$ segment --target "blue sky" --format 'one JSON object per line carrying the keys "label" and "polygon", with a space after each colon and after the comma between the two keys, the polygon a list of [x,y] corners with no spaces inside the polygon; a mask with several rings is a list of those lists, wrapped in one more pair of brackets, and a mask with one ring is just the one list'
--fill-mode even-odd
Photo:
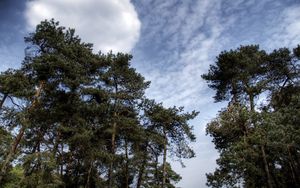
{"label": "blue sky", "polygon": [[174,167],[182,175],[183,179],[178,185],[184,188],[190,188],[205,187],[205,173],[213,171],[215,167],[215,160],[218,156],[209,137],[205,136],[205,126],[226,103],[214,103],[212,99],[214,92],[207,88],[207,84],[201,79],[200,75],[206,72],[210,64],[214,62],[215,58],[221,51],[236,48],[241,45],[252,44],[259,44],[263,49],[270,50],[284,46],[291,48],[300,43],[300,0],[164,0],[62,0],[0,0],[0,70],[19,67],[22,61],[25,46],[23,39],[34,27],[41,20],[53,17],[67,27],[75,27],[78,33],[84,41],[94,43],[96,52],[100,50],[105,52],[109,50],[133,53],[133,66],[153,83],[147,92],[148,97],[153,98],[164,103],[165,106],[185,106],[186,110],[195,110],[200,111],[200,115],[192,121],[197,137],[197,141],[193,146],[196,151],[197,157],[191,160],[185,161],[186,168],[182,169],[178,163],[174,162]]}

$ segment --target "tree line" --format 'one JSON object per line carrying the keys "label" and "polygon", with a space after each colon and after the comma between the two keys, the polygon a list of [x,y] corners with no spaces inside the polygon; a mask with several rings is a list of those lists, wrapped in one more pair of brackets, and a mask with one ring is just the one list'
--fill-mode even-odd
{"label": "tree line", "polygon": [[193,111],[189,113],[184,111],[183,107],[173,107],[167,108],[153,100],[147,99],[144,94],[150,83],[145,80],[130,64],[132,55],[120,53],[96,54],[92,52],[92,44],[82,42],[73,29],[66,29],[53,19],[41,22],[36,28],[35,32],[26,37],[25,59],[19,69],[9,69],[0,74],[0,148],[0,187],[89,187],[126,188],[130,187],[143,188],[172,188],[182,178],[171,167],[167,160],[168,156],[180,161],[184,158],[191,158],[195,156],[194,152],[190,146],[191,142],[195,141],[195,136],[188,121],[196,117],[199,112]]}
{"label": "tree line", "polygon": [[210,66],[208,73],[201,76],[208,82],[208,86],[216,92],[214,98],[216,102],[225,101],[229,101],[228,106],[220,111],[216,118],[209,123],[206,130],[208,135],[212,137],[214,144],[220,155],[217,161],[217,167],[214,172],[207,174],[207,185],[211,187],[266,187],[271,188],[278,187],[300,187],[300,68],[300,46],[296,47],[292,51],[287,48],[283,48],[277,49],[269,53],[260,49],[258,45],[250,45],[246,46],[242,46],[234,50],[226,51],[222,52],[217,58],[215,63]]}
{"label": "tree line", "polygon": [[[25,37],[26,47],[24,61],[19,69],[9,69],[0,73],[0,187],[58,187],[157,188],[172,188],[181,178],[167,161],[168,156],[182,163],[182,158],[191,158],[196,155],[190,145],[196,139],[191,126],[188,122],[198,115],[197,111],[185,112],[183,107],[165,107],[160,103],[145,97],[145,90],[151,85],[131,65],[132,55],[121,53],[94,53],[92,44],[82,42],[73,29],[66,29],[53,20],[46,20],[37,25],[35,32]],[[209,87],[216,91],[214,98],[215,102],[228,101],[227,107],[220,110],[218,116],[208,123],[206,129],[220,155],[217,161],[217,167],[214,172],[207,174],[207,187],[300,187],[300,132],[299,128],[300,116],[300,46],[293,49],[281,48],[268,52],[260,49],[258,45],[249,45],[222,52],[217,56],[216,61],[202,77],[207,82]]]}

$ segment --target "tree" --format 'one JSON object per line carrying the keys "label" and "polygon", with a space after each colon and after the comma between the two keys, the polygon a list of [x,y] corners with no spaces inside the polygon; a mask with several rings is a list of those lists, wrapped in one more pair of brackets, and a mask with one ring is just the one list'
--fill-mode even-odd
{"label": "tree", "polygon": [[[24,39],[28,45],[26,49],[27,53],[20,69],[16,70],[9,70],[0,74],[0,119],[1,123],[0,132],[1,147],[0,158],[0,183],[7,186],[36,187],[124,187],[162,185],[166,187],[171,187],[180,180],[180,176],[174,172],[164,159],[163,164],[158,163],[165,147],[165,159],[167,154],[167,145],[173,143],[178,145],[177,150],[173,153],[180,157],[191,157],[193,153],[188,144],[195,139],[191,129],[187,123],[188,119],[193,119],[198,113],[184,113],[182,108],[175,108],[165,109],[158,105],[150,112],[144,102],[144,93],[149,84],[130,64],[132,55],[122,53],[94,54],[92,50],[92,44],[85,43],[76,35],[74,29],[66,29],[53,20],[42,22],[36,27],[36,31]],[[16,169],[20,169],[15,179],[22,178],[13,185],[10,177]],[[155,114],[161,114],[160,119],[153,119]],[[168,135],[170,141],[164,142]],[[162,133],[165,126],[165,134]],[[164,122],[165,117],[168,122]]]}
{"label": "tree", "polygon": [[[288,121],[278,120],[282,117],[288,116],[293,113],[282,110],[286,107],[280,105],[289,103],[291,97],[289,93],[299,86],[299,60],[297,54],[297,47],[292,54],[287,48],[282,48],[274,51],[268,54],[257,46],[241,46],[239,49],[222,52],[218,57],[215,65],[211,65],[208,73],[202,76],[216,92],[215,98],[216,102],[229,99],[231,101],[226,109],[219,114],[218,118],[209,123],[207,127],[207,133],[213,137],[213,141],[220,153],[220,158],[216,161],[219,166],[213,174],[208,174],[208,185],[214,187],[231,186],[238,186],[240,183],[246,187],[260,187],[265,186],[270,187],[279,186],[294,186],[299,185],[294,168],[298,165],[290,163],[295,158],[289,157],[289,161],[283,162],[286,157],[278,153],[287,150],[285,144],[279,146],[278,141],[283,137],[282,133],[284,130],[287,135],[293,135],[296,130],[289,125]],[[265,103],[259,108],[255,99],[260,97],[269,97],[269,104]],[[294,177],[293,184],[288,182],[287,174],[292,175]],[[298,145],[299,143],[295,137],[288,141]],[[281,141],[287,145],[287,141]],[[296,106],[292,107],[295,112]],[[288,169],[289,172],[282,172]],[[286,169],[282,171],[278,169]]]}
{"label": "tree", "polygon": [[198,115],[198,112],[193,111],[192,113],[183,113],[183,107],[177,108],[178,107],[167,108],[167,109],[162,106],[162,104],[156,104],[152,101],[144,101],[148,104],[145,113],[151,123],[151,131],[155,132],[162,137],[163,155],[162,174],[162,178],[161,187],[163,188],[166,186],[167,172],[167,152],[169,151],[173,154],[180,159],[183,158],[190,158],[194,157],[194,151],[189,147],[188,143],[191,141],[195,141],[195,137],[192,131],[192,127],[189,126],[188,121],[194,118]]}

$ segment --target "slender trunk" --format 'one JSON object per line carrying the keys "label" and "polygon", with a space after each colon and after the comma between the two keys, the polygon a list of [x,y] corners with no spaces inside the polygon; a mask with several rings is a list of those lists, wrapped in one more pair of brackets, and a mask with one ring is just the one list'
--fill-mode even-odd
{"label": "slender trunk", "polygon": [[[116,131],[116,127],[117,125],[115,120],[113,123],[112,130],[111,145],[111,154],[114,155],[115,153],[115,143]],[[109,188],[112,188],[113,182],[113,165],[114,161],[113,159],[110,163],[109,171],[108,175],[109,183]],[[114,112],[114,118],[118,117],[117,116],[116,112]]]}
{"label": "slender trunk", "polygon": [[272,188],[273,186],[272,187],[271,177],[268,164],[266,157],[264,144],[263,146],[262,144],[261,149],[263,160],[264,166],[267,177],[267,182],[268,188]]}
{"label": "slender trunk", "polygon": [[144,156],[144,158],[142,162],[141,166],[139,170],[137,183],[137,187],[135,188],[140,188],[142,184],[143,178],[145,167],[146,160],[147,156]]}
{"label": "slender trunk", "polygon": [[1,101],[0,102],[0,110],[1,110],[5,101],[8,96],[8,94],[4,94],[4,95]]}
{"label": "slender trunk", "polygon": [[0,185],[2,181],[4,177],[4,176],[6,173],[10,163],[11,162],[13,158],[15,153],[16,153],[17,148],[25,131],[25,127],[23,126],[22,126],[15,140],[14,141],[8,154],[6,157],[6,158],[1,169],[0,178]]}
{"label": "slender trunk", "polygon": [[160,182],[159,177],[158,162],[158,155],[155,155],[155,175],[156,185],[159,186]]}
{"label": "slender trunk", "polygon": [[299,186],[300,184],[299,178],[296,168],[297,170],[297,164],[295,163],[291,153],[291,149],[290,147],[292,146],[288,145],[287,147],[289,159],[289,165],[291,170],[292,176],[296,186]]}
{"label": "slender trunk", "polygon": [[61,145],[61,151],[60,164],[61,162],[60,167],[60,175],[63,176],[63,172],[64,158],[63,152],[64,148],[64,144],[62,142]]}
{"label": "slender trunk", "polygon": [[125,188],[129,188],[129,167],[127,166],[129,166],[128,162],[129,164],[128,157],[128,146],[127,139],[125,139],[125,159],[126,163],[125,170],[125,182],[126,180],[125,184]]}
{"label": "slender trunk", "polygon": [[251,113],[252,111],[253,113],[255,109],[254,108],[254,98],[253,94],[249,94],[250,106]]}
{"label": "slender trunk", "polygon": [[296,176],[295,175],[292,163],[290,162],[292,161],[287,162],[289,163],[290,171],[291,169],[292,178],[295,184],[297,184]]}
{"label": "slender trunk", "polygon": [[233,96],[232,101],[230,102],[234,103],[237,103],[238,102],[238,98],[237,91],[236,82],[232,80],[231,83],[232,89],[231,93]]}
{"label": "slender trunk", "polygon": [[164,130],[164,135],[165,139],[163,153],[163,175],[162,173],[163,177],[162,184],[162,188],[164,188],[166,183],[166,164],[167,148],[167,139],[165,131]]}
{"label": "slender trunk", "polygon": [[111,149],[112,159],[109,166],[108,177],[108,181],[109,183],[108,188],[112,188],[114,180],[113,175],[114,158],[115,152],[115,148],[116,130],[117,125],[116,121],[117,115],[116,109],[117,111],[117,106],[118,100],[116,96],[117,96],[118,92],[118,85],[116,77],[113,77],[114,82],[114,86],[115,94],[116,95],[114,99],[114,108],[113,121],[112,128],[111,145]]}
{"label": "slender trunk", "polygon": [[[2,183],[4,176],[7,172],[7,170],[11,161],[12,161],[19,145],[24,134],[26,128],[29,123],[29,119],[25,118],[17,135],[10,149],[8,154],[5,159],[5,160],[1,169],[0,176],[0,184]],[[45,82],[41,81],[39,87],[36,92],[32,103],[28,111],[31,111],[35,106],[38,101],[38,99],[40,95],[44,85],[44,83]]]}
{"label": "slender trunk", "polygon": [[93,159],[92,161],[89,168],[88,173],[87,181],[86,184],[85,188],[91,187],[90,186],[90,178],[93,165]]}
{"label": "slender trunk", "polygon": [[[260,147],[262,155],[263,162],[264,166],[264,168],[267,178],[267,182],[268,188],[273,188],[269,167],[266,156],[265,150],[265,146],[262,144]],[[254,97],[253,93],[248,92],[250,93],[248,93],[250,105],[250,111],[254,113],[255,111],[254,101]]]}
{"label": "slender trunk", "polygon": [[[53,149],[52,154],[53,152],[53,157],[56,158],[56,154],[58,151],[59,142],[60,138],[60,133],[59,130],[53,144]],[[58,157],[57,160],[57,174],[60,174],[60,163]]]}

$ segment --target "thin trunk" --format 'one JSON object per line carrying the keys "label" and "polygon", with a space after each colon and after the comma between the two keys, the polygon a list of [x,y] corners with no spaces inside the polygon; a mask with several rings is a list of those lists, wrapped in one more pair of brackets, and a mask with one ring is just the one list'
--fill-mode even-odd
{"label": "thin trunk", "polygon": [[[56,153],[58,152],[59,141],[60,137],[60,132],[58,131],[57,135],[54,141],[53,148],[53,157],[55,158],[56,157]],[[57,158],[58,163],[57,164],[57,174],[61,173],[60,172],[60,168],[59,164],[60,164],[59,160]]]}
{"label": "thin trunk", "polygon": [[6,157],[6,158],[1,169],[0,178],[0,184],[1,184],[5,174],[6,174],[8,168],[10,163],[11,162],[13,158],[15,153],[16,153],[16,150],[21,140],[21,139],[23,136],[25,130],[25,126],[22,126],[15,140],[14,141],[8,154]]}
{"label": "thin trunk", "polygon": [[[116,130],[116,126],[117,126],[115,121],[113,122],[112,131],[111,146],[111,154],[114,155],[115,153],[115,144]],[[113,165],[114,161],[113,159],[110,163],[109,171],[108,174],[109,188],[112,188],[113,182]],[[114,112],[114,118],[118,117],[117,116],[116,112]]]}
{"label": "thin trunk", "polygon": [[289,163],[292,175],[294,181],[296,186],[299,186],[300,185],[298,173],[297,175],[297,164],[295,164],[291,153],[291,149],[290,147],[292,146],[288,145],[287,147],[289,159]]}
{"label": "thin trunk", "polygon": [[231,83],[232,89],[231,94],[233,95],[232,102],[234,104],[238,102],[237,88],[236,83],[236,82],[232,80]]}
{"label": "thin trunk", "polygon": [[163,177],[162,184],[162,188],[164,188],[166,183],[166,164],[167,148],[167,139],[165,131],[164,130],[164,135],[165,139],[163,153],[163,175],[162,173]]}
{"label": "thin trunk", "polygon": [[158,187],[160,183],[159,178],[158,162],[158,155],[155,155],[156,159],[155,157],[155,176],[156,184]]}
{"label": "thin trunk", "polygon": [[[116,109],[117,111],[117,105],[118,101],[116,96],[115,96],[114,101],[114,112],[113,117],[114,121],[112,127],[111,145],[111,153],[114,159],[115,151],[115,147],[116,129],[117,125],[116,121],[117,115]],[[114,160],[113,158],[111,162],[110,162],[108,174],[108,179],[109,183],[108,188],[112,188],[114,180],[113,179],[113,172]],[[114,76],[113,78],[114,82],[115,95],[116,95],[118,94],[118,85],[117,80]]]}
{"label": "thin trunk", "polygon": [[296,177],[294,172],[293,165],[292,166],[291,161],[287,162],[289,163],[290,171],[291,169],[292,178],[295,184],[297,184],[297,182]]}
{"label": "thin trunk", "polygon": [[[263,145],[260,146],[260,147],[262,155],[263,160],[264,168],[267,178],[267,182],[268,188],[273,188],[269,167],[266,156],[265,150],[265,146]],[[254,97],[253,93],[249,92],[248,93],[250,105],[250,111],[254,113],[255,111],[254,101]],[[254,121],[253,123],[255,123]]]}
{"label": "thin trunk", "polygon": [[253,94],[249,94],[250,106],[251,113],[252,111],[253,113],[255,109],[254,108],[254,98]]}
{"label": "thin trunk", "polygon": [[140,188],[142,184],[143,178],[145,167],[146,163],[145,165],[146,161],[146,158],[148,157],[144,156],[144,158],[142,162],[141,166],[139,170],[137,183],[137,187],[135,188]]}
{"label": "thin trunk", "polygon": [[128,155],[128,146],[127,139],[125,139],[125,159],[126,163],[125,170],[125,182],[126,180],[125,185],[126,186],[124,187],[129,188],[129,166],[128,162],[129,164]]}
{"label": "thin trunk", "polygon": [[265,148],[262,144],[261,149],[263,159],[264,167],[267,177],[267,182],[268,188],[272,188],[273,186],[272,187],[271,177],[268,164],[266,157],[265,150]]}
{"label": "thin trunk", "polygon": [[91,187],[90,186],[90,178],[93,165],[93,159],[92,161],[89,168],[88,173],[87,181],[86,184],[85,188]]}
{"label": "thin trunk", "polygon": [[61,144],[61,153],[60,164],[61,162],[60,167],[60,173],[62,177],[63,175],[63,168],[64,162],[63,164],[64,160],[63,162],[64,158],[63,152],[64,148],[64,144],[62,142]]}
{"label": "thin trunk", "polygon": [[[24,133],[27,126],[28,123],[29,125],[29,119],[25,118],[24,118],[23,122],[19,131],[19,132],[14,140],[10,150],[9,151],[8,155],[6,156],[5,160],[1,169],[0,176],[0,184],[2,183],[4,176],[7,172],[7,170],[11,161],[12,161],[22,138],[23,138]],[[34,98],[32,104],[28,110],[29,111],[31,111],[35,106],[38,101],[38,99],[40,95],[44,85],[44,83],[45,82],[41,81],[39,87],[36,92],[34,96]]]}

